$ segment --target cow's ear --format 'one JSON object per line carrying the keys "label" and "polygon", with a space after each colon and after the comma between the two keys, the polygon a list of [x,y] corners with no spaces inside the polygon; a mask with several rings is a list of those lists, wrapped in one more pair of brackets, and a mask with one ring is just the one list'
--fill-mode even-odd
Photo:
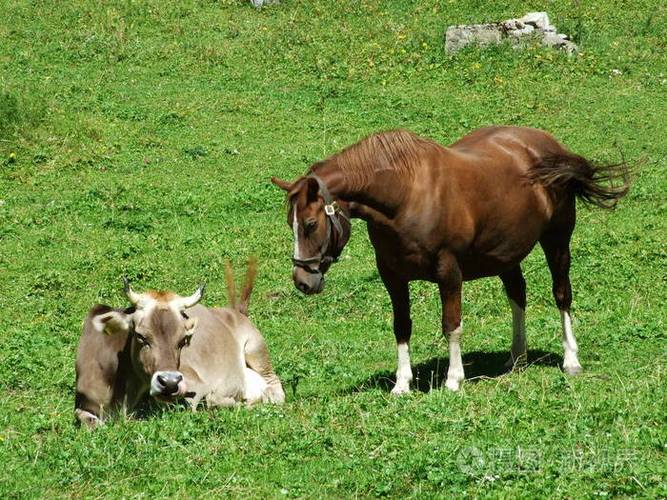
{"label": "cow's ear", "polygon": [[192,336],[196,329],[198,324],[198,318],[196,317],[187,318],[184,324],[185,328],[185,336]]}
{"label": "cow's ear", "polygon": [[92,320],[93,326],[96,331],[107,335],[126,334],[129,332],[132,318],[130,314],[127,314],[121,311],[112,311],[114,310],[94,316]]}

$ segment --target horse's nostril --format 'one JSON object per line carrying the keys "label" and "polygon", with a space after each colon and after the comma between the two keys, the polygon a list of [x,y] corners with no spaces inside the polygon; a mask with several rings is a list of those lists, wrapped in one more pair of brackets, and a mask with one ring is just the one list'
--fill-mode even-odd
{"label": "horse's nostril", "polygon": [[297,283],[297,287],[301,292],[305,293],[309,291],[309,287],[306,283],[302,282]]}

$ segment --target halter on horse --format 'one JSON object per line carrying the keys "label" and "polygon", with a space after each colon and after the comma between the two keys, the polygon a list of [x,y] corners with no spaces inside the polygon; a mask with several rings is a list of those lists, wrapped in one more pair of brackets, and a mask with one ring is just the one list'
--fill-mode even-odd
{"label": "halter on horse", "polygon": [[[295,267],[299,267],[312,274],[322,274],[320,268],[323,264],[327,269],[333,263],[337,262],[339,256],[343,249],[343,246],[338,244],[343,241],[344,230],[340,219],[342,218],[349,226],[350,222],[349,218],[341,209],[336,201],[334,200],[324,182],[315,174],[311,174],[309,177],[315,179],[319,186],[319,195],[324,199],[324,205],[323,209],[326,216],[327,226],[327,234],[320,249],[316,255],[304,259],[293,256],[292,261]],[[316,267],[312,266],[316,263]]]}

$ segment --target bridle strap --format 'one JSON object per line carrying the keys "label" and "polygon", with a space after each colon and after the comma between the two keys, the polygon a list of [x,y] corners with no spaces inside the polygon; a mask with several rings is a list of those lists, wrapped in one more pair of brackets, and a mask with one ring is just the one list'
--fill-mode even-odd
{"label": "bridle strap", "polygon": [[309,177],[315,179],[319,187],[319,194],[323,197],[325,204],[325,213],[338,232],[338,234],[342,234],[342,226],[338,217],[339,214],[343,215],[338,205],[331,195],[326,185],[318,175],[312,173]]}

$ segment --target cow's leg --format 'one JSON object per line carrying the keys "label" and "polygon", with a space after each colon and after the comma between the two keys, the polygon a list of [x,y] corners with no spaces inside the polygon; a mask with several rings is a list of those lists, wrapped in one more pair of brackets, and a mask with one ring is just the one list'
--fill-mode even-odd
{"label": "cow's leg", "polygon": [[79,422],[87,428],[92,430],[99,426],[103,424],[103,421],[96,415],[88,410],[84,410],[80,408],[75,408],[75,416]]}
{"label": "cow's leg", "polygon": [[181,364],[179,369],[183,376],[187,387],[186,394],[184,398],[186,402],[190,407],[193,413],[196,413],[199,404],[206,394],[207,388],[195,370],[193,370],[188,364]]}
{"label": "cow's leg", "polygon": [[240,403],[232,397],[218,394],[214,392],[215,393],[208,394],[205,399],[208,407],[210,408],[217,407],[223,407],[228,408],[237,406]]}
{"label": "cow's leg", "polygon": [[75,399],[75,417],[79,423],[90,429],[103,425],[105,409],[111,408],[112,396],[112,389],[107,385],[102,376],[92,376],[99,374],[95,373],[86,373],[77,377],[77,389]]}
{"label": "cow's leg", "polygon": [[570,258],[569,242],[572,229],[566,228],[559,231],[550,231],[540,241],[551,273],[553,284],[552,289],[555,301],[560,312],[562,329],[562,342],[564,350],[564,357],[563,370],[570,375],[575,375],[581,372],[582,368],[577,356],[578,346],[573,332],[570,311],[572,296],[571,286],[569,276]]}
{"label": "cow's leg", "polygon": [[397,345],[397,353],[398,363],[396,374],[396,383],[391,393],[396,395],[410,392],[410,384],[413,378],[410,360],[409,347],[412,325],[410,313],[409,283],[399,277],[378,259],[377,264],[381,278],[390,296],[393,310],[393,327]]}
{"label": "cow's leg", "polygon": [[[244,397],[247,405],[252,405],[257,402],[274,402],[269,391],[269,387],[265,378],[252,369],[245,367],[245,392]],[[276,402],[281,403],[284,401],[284,393],[283,395],[283,400]]]}
{"label": "cow's leg", "polygon": [[511,354],[505,366],[509,369],[516,368],[523,368],[527,363],[527,348],[525,326],[526,286],[520,266],[516,267],[500,275],[512,310],[512,314],[513,336],[511,348]]}
{"label": "cow's leg", "polygon": [[465,379],[460,346],[460,339],[462,332],[461,307],[462,277],[459,267],[454,258],[449,255],[441,259],[438,270],[438,283],[442,305],[442,330],[448,341],[449,351],[449,365],[446,383],[446,387],[453,391],[458,391],[460,384]]}
{"label": "cow's leg", "polygon": [[[246,323],[239,327],[244,329],[244,335],[240,337],[246,339],[244,347],[245,362],[250,369],[260,375],[263,379],[266,385],[263,391],[262,399],[271,403],[282,404],[285,400],[285,394],[280,380],[273,370],[267,346],[263,337],[259,331],[246,319]],[[262,384],[254,378],[250,372],[246,369],[245,377],[247,386],[250,393],[252,387],[257,387]]]}

